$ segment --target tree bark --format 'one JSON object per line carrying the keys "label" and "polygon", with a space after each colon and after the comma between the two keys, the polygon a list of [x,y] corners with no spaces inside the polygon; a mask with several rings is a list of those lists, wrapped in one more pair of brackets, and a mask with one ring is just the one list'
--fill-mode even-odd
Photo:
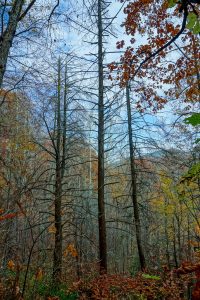
{"label": "tree bark", "polygon": [[134,221],[136,233],[136,237],[138,252],[140,263],[141,270],[145,270],[146,264],[142,245],[141,232],[141,227],[140,220],[138,203],[137,198],[137,189],[136,176],[135,159],[132,130],[132,118],[130,100],[130,96],[129,85],[127,82],[126,91],[127,112],[128,122],[128,128],[129,144],[130,158],[131,176],[132,194],[132,198],[134,217]]}
{"label": "tree bark", "polygon": [[62,234],[62,218],[61,214],[62,194],[62,179],[61,158],[62,160],[61,153],[61,136],[62,138],[61,131],[61,63],[59,58],[58,67],[58,75],[57,98],[57,105],[56,128],[56,163],[55,186],[55,201],[54,205],[55,211],[54,210],[55,216],[55,242],[54,249],[53,272],[53,280],[56,284],[61,282],[62,274],[62,241],[63,237]]}
{"label": "tree bark", "polygon": [[103,39],[102,16],[102,0],[98,0],[98,76],[99,84],[98,107],[98,213],[99,235],[99,249],[100,271],[102,273],[107,273],[107,252],[106,231],[105,208],[104,195],[104,95],[103,88],[104,90],[103,83]]}

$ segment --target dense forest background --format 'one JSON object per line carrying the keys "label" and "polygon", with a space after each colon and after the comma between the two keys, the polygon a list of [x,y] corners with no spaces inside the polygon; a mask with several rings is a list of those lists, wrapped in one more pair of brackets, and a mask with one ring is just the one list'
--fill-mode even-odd
{"label": "dense forest background", "polygon": [[200,299],[200,145],[199,129],[200,121],[200,53],[199,48],[200,20],[200,0],[194,0],[139,0],[130,1],[84,0],[71,1],[67,0],[0,0],[0,232],[0,300],[17,300],[117,299],[170,299]]}

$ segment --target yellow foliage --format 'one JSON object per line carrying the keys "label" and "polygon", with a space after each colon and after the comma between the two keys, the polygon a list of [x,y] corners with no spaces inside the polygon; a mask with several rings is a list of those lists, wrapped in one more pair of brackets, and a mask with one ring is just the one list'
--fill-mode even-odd
{"label": "yellow foliage", "polygon": [[173,214],[175,210],[175,207],[173,203],[166,203],[164,197],[161,196],[157,198],[153,200],[152,200],[151,204],[154,210],[161,213],[169,215],[167,214]]}
{"label": "yellow foliage", "polygon": [[198,236],[200,236],[200,227],[198,225],[195,227],[195,231]]}

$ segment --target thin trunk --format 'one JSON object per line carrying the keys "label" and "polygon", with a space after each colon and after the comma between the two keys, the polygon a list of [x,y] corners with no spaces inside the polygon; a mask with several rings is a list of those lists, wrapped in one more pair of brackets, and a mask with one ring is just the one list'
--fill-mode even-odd
{"label": "thin trunk", "polygon": [[143,249],[141,235],[141,228],[138,203],[137,198],[136,173],[135,160],[135,159],[132,130],[132,117],[131,112],[130,97],[129,86],[127,83],[126,90],[126,98],[127,106],[128,126],[129,145],[130,153],[130,158],[131,174],[132,194],[132,199],[134,214],[134,221],[136,233],[136,237],[138,252],[140,263],[141,270],[145,270],[146,264]]}
{"label": "thin trunk", "polygon": [[67,64],[65,67],[65,71],[64,88],[64,96],[63,113],[63,120],[62,137],[63,146],[62,153],[62,162],[61,169],[62,181],[65,174],[66,158],[67,151],[66,144],[67,139],[66,135],[67,129],[67,111],[68,107],[67,98],[68,87],[67,80]]}
{"label": "thin trunk", "polygon": [[190,230],[190,221],[189,214],[187,214],[187,243],[188,245],[187,258],[188,261],[191,261],[191,245],[190,241],[191,243]]}
{"label": "thin trunk", "polygon": [[177,223],[177,233],[178,249],[178,257],[179,263],[180,263],[182,259],[182,255],[181,242],[181,223],[180,219],[178,215],[175,215],[175,216]]}
{"label": "thin trunk", "polygon": [[107,254],[106,231],[105,211],[104,192],[104,106],[103,83],[103,39],[102,16],[102,0],[98,0],[98,77],[99,81],[98,112],[98,212],[99,234],[99,249],[100,271],[102,273],[107,272]]}

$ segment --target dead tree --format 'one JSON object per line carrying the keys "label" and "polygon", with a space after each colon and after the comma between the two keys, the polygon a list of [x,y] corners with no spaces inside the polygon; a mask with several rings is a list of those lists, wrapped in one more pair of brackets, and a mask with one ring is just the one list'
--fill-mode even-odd
{"label": "dead tree", "polygon": [[130,99],[130,94],[129,85],[127,82],[126,91],[126,101],[127,107],[128,127],[129,148],[130,154],[130,159],[131,179],[132,197],[132,201],[134,213],[134,221],[136,234],[136,238],[139,257],[141,270],[144,270],[146,266],[141,236],[141,226],[140,222],[139,209],[137,197],[137,181],[136,183],[137,178],[135,162],[134,144],[133,141],[132,120],[131,108]]}

